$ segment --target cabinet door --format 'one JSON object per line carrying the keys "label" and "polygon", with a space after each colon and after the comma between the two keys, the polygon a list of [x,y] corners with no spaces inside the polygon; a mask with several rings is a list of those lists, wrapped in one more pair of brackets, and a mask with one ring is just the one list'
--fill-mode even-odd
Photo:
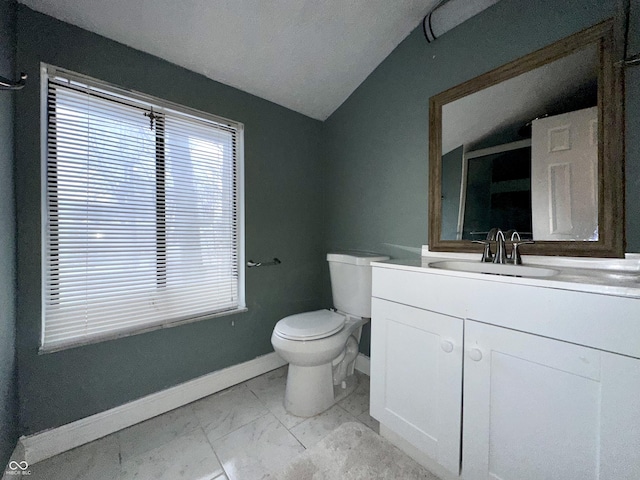
{"label": "cabinet door", "polygon": [[372,302],[371,377],[371,415],[445,468],[458,474],[460,465],[460,438],[462,374],[462,347],[463,323],[461,319],[375,298]]}
{"label": "cabinet door", "polygon": [[491,479],[510,480],[588,480],[592,479],[631,480],[640,478],[640,360],[467,320],[465,326],[463,452],[462,473],[465,480]]}

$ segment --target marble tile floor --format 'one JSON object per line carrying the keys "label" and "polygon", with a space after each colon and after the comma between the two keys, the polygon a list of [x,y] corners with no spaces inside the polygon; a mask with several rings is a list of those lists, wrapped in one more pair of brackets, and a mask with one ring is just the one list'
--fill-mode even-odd
{"label": "marble tile floor", "polygon": [[337,427],[346,422],[359,421],[377,432],[379,425],[369,414],[369,377],[357,372],[359,385],[354,391],[328,410],[314,417],[306,419],[287,414],[283,405],[287,367],[282,367],[200,400],[38,463],[30,466],[32,480],[255,480],[269,477],[285,466],[298,454],[314,445]]}

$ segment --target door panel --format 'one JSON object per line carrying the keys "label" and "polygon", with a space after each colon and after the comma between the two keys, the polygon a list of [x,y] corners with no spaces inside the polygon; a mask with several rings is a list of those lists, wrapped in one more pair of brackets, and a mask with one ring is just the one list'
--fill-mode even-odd
{"label": "door panel", "polygon": [[[623,435],[624,445],[609,424],[617,424],[619,428],[639,428],[640,361],[584,347],[471,321],[465,321],[465,336],[463,458],[463,475],[466,480],[486,479],[521,480],[556,479],[560,480],[619,479],[640,479],[640,468],[638,464],[639,436]],[[617,459],[631,459],[635,465],[619,466]],[[631,377],[626,372],[635,372]]]}
{"label": "door panel", "polygon": [[598,240],[597,171],[598,159],[597,130],[598,106],[549,117],[534,120],[532,127],[532,174],[531,179],[533,235],[534,240]]}
{"label": "door panel", "polygon": [[458,473],[460,460],[460,428],[461,412],[463,323],[461,319],[374,298],[372,304],[371,383],[371,415],[449,470]]}

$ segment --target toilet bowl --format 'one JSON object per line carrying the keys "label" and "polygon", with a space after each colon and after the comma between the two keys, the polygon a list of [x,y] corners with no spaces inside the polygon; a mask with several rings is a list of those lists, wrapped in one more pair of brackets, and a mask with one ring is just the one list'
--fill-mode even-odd
{"label": "toilet bowl", "polygon": [[[353,372],[360,333],[360,327],[370,319],[350,317],[328,310],[321,310],[291,316],[281,320],[274,329],[271,339],[272,344],[276,352],[289,363],[289,368],[285,396],[285,407],[288,412],[297,416],[307,417],[315,415],[334,405],[334,385],[342,385]],[[316,332],[326,329],[324,333],[313,333],[311,338],[303,339],[302,332],[293,333],[292,325],[310,320],[316,321]],[[356,347],[351,359],[346,356],[345,350],[350,336]],[[344,353],[344,357],[334,367],[334,360],[338,359]],[[336,374],[344,373],[344,379],[339,376],[334,377],[334,369]],[[336,323],[340,325],[339,329],[335,330]],[[356,387],[353,381],[350,387]]]}
{"label": "toilet bowl", "polygon": [[320,310],[293,315],[284,318],[276,324],[271,339],[274,349],[289,365],[284,405],[287,411],[295,416],[308,417],[313,416],[331,407],[336,402],[336,391],[346,394],[356,386],[354,371],[362,325],[370,320],[371,274],[370,262],[386,260],[390,257],[367,253],[351,252],[338,254],[328,254],[334,303],[337,310]]}

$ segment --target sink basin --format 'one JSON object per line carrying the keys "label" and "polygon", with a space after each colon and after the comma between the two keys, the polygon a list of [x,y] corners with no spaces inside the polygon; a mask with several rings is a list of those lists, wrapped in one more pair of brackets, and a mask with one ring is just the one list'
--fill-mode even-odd
{"label": "sink basin", "polygon": [[558,274],[558,270],[547,268],[521,265],[501,264],[485,263],[481,262],[459,261],[439,261],[430,263],[428,267],[449,270],[496,275],[520,277],[549,277]]}

